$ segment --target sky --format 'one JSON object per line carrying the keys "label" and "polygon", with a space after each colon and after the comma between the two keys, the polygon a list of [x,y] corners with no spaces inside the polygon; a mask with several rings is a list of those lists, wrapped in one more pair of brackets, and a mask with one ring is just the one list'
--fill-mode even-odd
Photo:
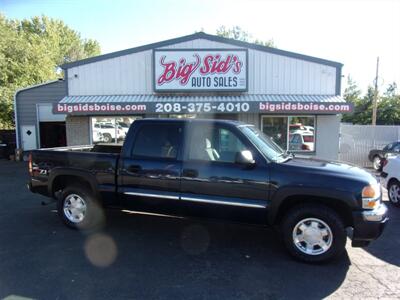
{"label": "sky", "polygon": [[390,82],[396,82],[400,89],[400,0],[204,0],[200,1],[184,0],[63,0],[0,0],[0,12],[11,18],[23,19],[43,14],[55,18],[61,19],[72,28],[80,32],[82,37],[96,39],[100,43],[103,54],[194,33],[201,30],[213,35],[222,24],[228,27],[237,25],[252,34],[254,38],[265,40],[273,39],[277,48],[336,61],[344,64],[343,71],[342,88],[346,86],[346,77],[350,75],[364,92],[374,81],[377,55],[380,57],[380,78],[378,82],[379,89],[384,90]]}

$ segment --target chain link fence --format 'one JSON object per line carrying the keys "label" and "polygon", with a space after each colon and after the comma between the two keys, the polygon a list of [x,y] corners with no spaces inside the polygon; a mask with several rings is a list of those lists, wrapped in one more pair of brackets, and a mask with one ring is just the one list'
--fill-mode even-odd
{"label": "chain link fence", "polygon": [[372,163],[368,160],[368,155],[371,149],[381,149],[386,145],[395,141],[400,141],[400,126],[386,126],[358,125],[344,124],[342,123],[340,127],[339,158],[340,161],[348,162],[363,167],[372,167]]}

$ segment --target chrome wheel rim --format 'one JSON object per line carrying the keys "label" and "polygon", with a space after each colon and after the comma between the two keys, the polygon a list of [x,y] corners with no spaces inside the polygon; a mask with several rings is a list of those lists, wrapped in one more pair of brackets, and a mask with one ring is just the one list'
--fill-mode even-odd
{"label": "chrome wheel rim", "polygon": [[326,223],[319,219],[315,218],[306,218],[297,223],[293,231],[293,242],[297,249],[303,253],[309,255],[320,255],[326,252],[331,248],[332,244],[333,236],[332,232],[330,228]]}
{"label": "chrome wheel rim", "polygon": [[373,162],[374,167],[377,171],[380,167],[380,158],[375,158]]}
{"label": "chrome wheel rim", "polygon": [[396,184],[394,184],[390,186],[389,191],[390,200],[394,203],[398,203],[400,200],[400,187]]}
{"label": "chrome wheel rim", "polygon": [[65,198],[63,207],[64,213],[64,214],[68,220],[74,223],[79,223],[83,221],[85,217],[87,208],[85,200],[80,196],[75,194],[70,194]]}

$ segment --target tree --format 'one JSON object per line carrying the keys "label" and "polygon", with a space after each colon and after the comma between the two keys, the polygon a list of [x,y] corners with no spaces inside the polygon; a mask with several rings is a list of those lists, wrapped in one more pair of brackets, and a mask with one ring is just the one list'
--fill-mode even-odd
{"label": "tree", "polygon": [[220,26],[216,31],[216,35],[219,36],[233,39],[246,42],[250,42],[261,45],[271,47],[275,47],[275,45],[273,39],[267,40],[268,41],[263,41],[258,39],[254,39],[252,35],[238,26],[234,26],[230,28],[228,28],[224,26]]}
{"label": "tree", "polygon": [[343,96],[346,101],[354,104],[355,103],[356,103],[359,98],[361,94],[361,90],[359,88],[357,84],[352,78],[350,75],[347,78],[347,85],[345,89],[344,94]]}
{"label": "tree", "polygon": [[89,39],[82,39],[78,32],[70,28],[60,20],[52,19],[45,16],[31,18],[20,21],[8,19],[3,15],[0,14],[0,128],[13,128],[13,95],[18,88],[40,83],[50,80],[55,79],[60,76],[58,66],[64,63],[100,54],[100,47],[97,41]]}
{"label": "tree", "polygon": [[[357,83],[351,78],[350,74],[347,78],[347,85],[344,92],[343,97],[346,101],[347,102],[353,104],[354,108],[355,108],[357,104],[360,99],[361,91],[358,87]],[[344,114],[342,117],[342,122],[352,122],[354,117],[354,113],[352,114]]]}
{"label": "tree", "polygon": [[389,84],[386,91],[385,91],[384,95],[388,97],[394,97],[396,94],[397,90],[397,86],[396,82],[392,82],[394,83]]}
{"label": "tree", "polygon": [[[352,114],[344,114],[341,121],[356,124],[368,125],[371,124],[372,118],[372,108],[374,93],[374,87],[369,86],[366,94],[361,98],[361,92],[355,82],[348,76],[347,86],[344,93],[344,99],[354,105],[354,110]],[[396,94],[397,87],[395,83],[391,83],[381,97],[378,94],[377,121],[377,125],[400,125],[400,95]]]}

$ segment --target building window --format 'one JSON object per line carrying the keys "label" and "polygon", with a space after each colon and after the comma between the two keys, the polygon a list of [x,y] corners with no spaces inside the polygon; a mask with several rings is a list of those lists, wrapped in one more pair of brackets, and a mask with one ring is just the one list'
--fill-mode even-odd
{"label": "building window", "polygon": [[92,143],[121,143],[124,141],[127,134],[130,126],[136,119],[141,118],[140,116],[127,116],[115,117],[100,116],[96,117],[91,117]]}
{"label": "building window", "polygon": [[262,116],[262,131],[284,150],[288,150],[294,152],[315,152],[315,116]]}

